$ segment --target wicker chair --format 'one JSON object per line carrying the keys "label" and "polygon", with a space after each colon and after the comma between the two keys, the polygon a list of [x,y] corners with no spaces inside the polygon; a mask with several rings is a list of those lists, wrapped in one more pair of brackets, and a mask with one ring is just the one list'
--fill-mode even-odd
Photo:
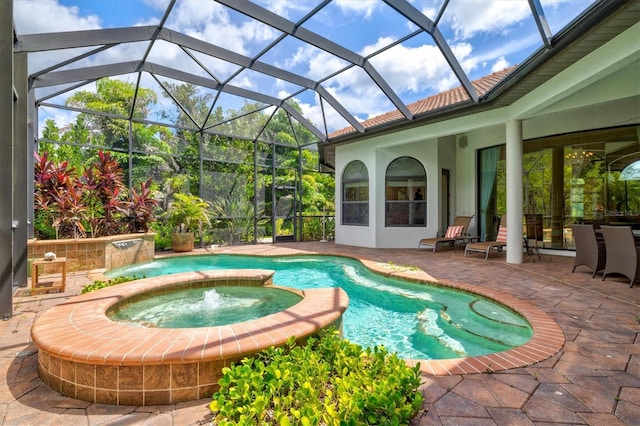
{"label": "wicker chair", "polygon": [[606,276],[613,273],[619,273],[630,279],[630,287],[633,287],[634,282],[640,277],[640,247],[636,247],[632,230],[630,226],[603,226],[601,228],[604,238],[606,249],[606,263],[602,280],[605,280]]}
{"label": "wicker chair", "polygon": [[572,272],[575,272],[576,267],[581,266],[588,266],[592,271],[592,277],[595,277],[596,273],[605,268],[606,258],[606,250],[604,241],[598,241],[593,225],[581,224],[575,224],[571,226],[576,248],[576,256]]}

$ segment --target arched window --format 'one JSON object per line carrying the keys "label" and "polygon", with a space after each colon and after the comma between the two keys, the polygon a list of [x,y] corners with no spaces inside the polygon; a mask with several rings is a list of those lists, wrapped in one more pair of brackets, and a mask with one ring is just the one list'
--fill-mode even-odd
{"label": "arched window", "polygon": [[369,225],[369,180],[367,168],[362,161],[356,160],[348,164],[344,170],[342,180],[342,225]]}
{"label": "arched window", "polygon": [[399,157],[390,163],[386,171],[385,194],[385,226],[426,226],[426,176],[425,169],[419,161],[411,157]]}

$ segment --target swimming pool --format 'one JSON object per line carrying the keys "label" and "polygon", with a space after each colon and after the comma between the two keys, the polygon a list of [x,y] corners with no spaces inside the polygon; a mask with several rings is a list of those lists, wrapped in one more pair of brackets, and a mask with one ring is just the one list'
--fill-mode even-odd
{"label": "swimming pool", "polygon": [[267,257],[232,255],[197,255],[165,258],[108,272],[109,277],[132,275],[149,277],[173,273],[201,270],[261,268],[276,271],[273,280],[275,284],[303,290],[326,287],[342,287],[350,298],[349,307],[343,317],[343,331],[346,338],[363,346],[383,345],[389,350],[406,359],[443,359],[476,356],[503,351],[526,343],[532,337],[532,330],[527,321],[509,309],[481,296],[457,290],[396,279],[373,273],[356,260],[334,256],[299,256]]}

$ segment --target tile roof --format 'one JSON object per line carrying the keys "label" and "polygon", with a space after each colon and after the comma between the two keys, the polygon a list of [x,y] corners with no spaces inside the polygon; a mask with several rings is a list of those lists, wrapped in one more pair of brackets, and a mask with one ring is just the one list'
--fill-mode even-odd
{"label": "tile roof", "polygon": [[[407,106],[412,115],[416,116],[470,100],[470,98],[462,86],[457,87],[446,91],[412,103]],[[491,74],[471,82],[479,97],[481,97],[494,87],[517,67],[513,66]],[[369,129],[378,126],[398,121],[405,120],[405,118],[397,109],[368,119],[361,122],[365,129]],[[353,126],[349,126],[334,132],[329,135],[330,139],[356,132],[356,130]]]}

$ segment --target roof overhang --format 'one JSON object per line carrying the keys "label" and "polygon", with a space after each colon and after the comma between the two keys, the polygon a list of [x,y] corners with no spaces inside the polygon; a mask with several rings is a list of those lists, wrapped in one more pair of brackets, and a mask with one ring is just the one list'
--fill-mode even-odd
{"label": "roof overhang", "polygon": [[321,164],[328,169],[335,169],[335,147],[397,132],[500,108],[508,107],[572,65],[604,45],[640,21],[640,1],[623,1],[609,0],[595,3],[590,9],[573,22],[562,32],[552,39],[550,44],[538,50],[475,102],[471,100],[457,103],[420,115],[415,115],[412,121],[399,120],[365,128],[363,133],[354,132],[333,137],[329,137],[329,141],[321,147]]}

